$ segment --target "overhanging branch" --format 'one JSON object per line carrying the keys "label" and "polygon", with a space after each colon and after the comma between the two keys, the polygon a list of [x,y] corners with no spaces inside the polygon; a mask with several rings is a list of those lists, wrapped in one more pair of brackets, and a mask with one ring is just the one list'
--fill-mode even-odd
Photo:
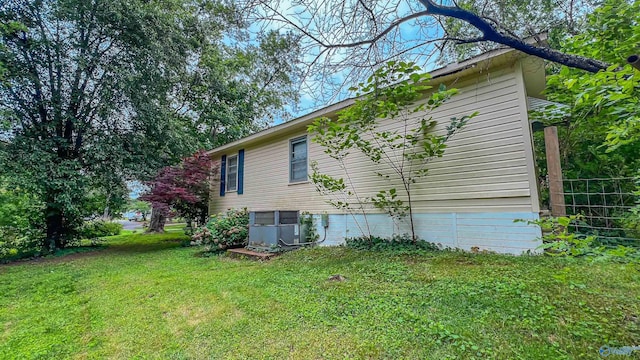
{"label": "overhanging branch", "polygon": [[501,33],[491,24],[486,20],[474,13],[455,6],[454,7],[439,5],[430,0],[419,0],[425,7],[428,14],[434,16],[443,16],[457,19],[465,22],[473,26],[481,32],[485,41],[495,42],[537,57],[571,67],[588,71],[594,73],[607,68],[609,64],[598,60],[592,59],[577,55],[570,55],[553,49],[535,46],[515,37]]}
{"label": "overhanging branch", "polygon": [[[538,46],[523,39],[510,30],[501,25],[497,20],[490,17],[482,16],[461,8],[457,5],[449,6],[441,5],[431,0],[419,0],[426,10],[417,12],[395,20],[381,31],[376,33],[368,39],[350,42],[330,42],[315,34],[304,26],[293,21],[272,7],[264,4],[277,16],[269,20],[281,21],[293,27],[324,49],[321,54],[330,49],[370,46],[381,40],[391,32],[402,24],[419,17],[430,16],[437,19],[443,17],[457,19],[471,25],[480,32],[481,36],[465,39],[442,38],[438,41],[454,41],[459,44],[465,44],[481,42],[493,42],[522,52],[534,56],[560,64],[594,73],[607,68],[610,64],[594,59],[578,55],[568,54],[546,47]],[[367,16],[371,18],[377,28],[373,9],[365,5],[364,1],[358,0],[357,4],[362,6]]]}

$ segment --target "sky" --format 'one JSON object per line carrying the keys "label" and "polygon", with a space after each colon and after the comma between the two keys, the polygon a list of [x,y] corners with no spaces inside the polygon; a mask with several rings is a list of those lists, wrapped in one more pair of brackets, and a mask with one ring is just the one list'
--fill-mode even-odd
{"label": "sky", "polygon": [[[291,116],[287,119],[277,119],[274,125],[306,114],[316,109],[323,107],[355,95],[346,89],[355,84],[355,79],[348,78],[353,67],[345,67],[340,70],[319,78],[315,76],[307,76],[301,84],[298,104],[291,104],[287,109]],[[293,21],[297,25],[316,36],[323,38],[325,42],[339,42],[343,29],[327,28],[320,28],[324,24],[338,20],[334,9],[319,9],[320,16],[324,21],[317,24],[308,22],[310,12],[297,1],[295,7],[290,0],[267,3],[274,7],[280,14],[286,14],[286,18]],[[432,21],[426,26],[420,26],[432,18],[425,17],[405,22],[399,26],[397,32],[391,33],[401,46],[388,52],[398,51],[415,45],[426,40],[440,37],[443,30]],[[384,22],[389,23],[397,19],[399,15],[407,15],[424,9],[418,1],[404,0],[396,4],[391,2],[387,3],[380,2],[380,9],[375,11],[383,14],[387,12]],[[423,53],[411,52],[410,60],[414,61],[426,71],[431,70],[436,67],[436,57],[424,55],[433,53],[434,48],[431,44],[422,46]],[[278,21],[257,21],[252,23],[250,30],[255,33],[260,31],[269,30],[285,31],[295,29],[291,25]],[[313,61],[320,48],[312,46],[309,38],[305,37],[302,41],[303,55],[303,63],[307,64]],[[331,58],[331,63],[335,64],[348,58],[354,53],[354,49],[347,48],[334,52]],[[326,91],[330,83],[340,83],[347,79],[339,91],[329,91],[321,96],[320,92]],[[347,6],[356,3],[357,0],[346,1]],[[399,5],[391,11],[389,5]],[[373,36],[364,33],[360,38]],[[357,64],[357,59],[352,59],[352,63]],[[265,9],[259,14],[266,15]],[[309,2],[315,5],[317,2]],[[357,31],[356,27],[351,31]],[[359,14],[363,12],[360,8]],[[340,25],[339,20],[336,25]]]}
{"label": "sky", "polygon": [[137,199],[141,194],[145,192],[148,188],[139,181],[128,181],[127,183],[127,187],[129,191],[129,198],[132,199]]}

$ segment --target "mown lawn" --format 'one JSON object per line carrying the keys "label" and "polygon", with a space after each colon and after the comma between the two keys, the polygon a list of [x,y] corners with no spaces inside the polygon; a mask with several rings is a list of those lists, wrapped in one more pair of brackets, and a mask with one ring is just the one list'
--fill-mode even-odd
{"label": "mown lawn", "polygon": [[[263,359],[323,359],[366,358],[410,359],[479,358],[524,359],[599,358],[598,349],[605,344],[613,346],[640,345],[640,272],[637,266],[540,257],[520,257],[442,252],[410,257],[329,247],[292,252],[266,263],[232,259],[223,256],[197,257],[197,249],[180,247],[181,234],[174,232],[162,235],[128,234],[110,239],[107,249],[36,262],[0,266],[0,359],[56,358]],[[335,273],[347,278],[342,283],[326,280]]]}

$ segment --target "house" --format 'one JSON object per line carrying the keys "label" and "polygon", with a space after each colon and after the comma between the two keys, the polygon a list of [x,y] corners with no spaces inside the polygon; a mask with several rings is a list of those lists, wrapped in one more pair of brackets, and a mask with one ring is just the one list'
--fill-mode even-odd
{"label": "house", "polygon": [[[511,49],[499,49],[431,72],[433,85],[443,84],[460,89],[459,93],[431,114],[434,120],[445,122],[452,116],[460,116],[478,111],[479,115],[470,120],[466,127],[449,141],[445,155],[431,163],[428,175],[413,189],[416,229],[420,238],[449,247],[471,250],[485,250],[516,254],[535,249],[540,245],[541,229],[515,219],[538,219],[540,208],[528,105],[537,103],[531,99],[540,98],[545,84],[545,73],[543,61]],[[311,161],[317,161],[322,172],[339,175],[337,166],[310,137],[306,128],[315,119],[322,116],[333,117],[341,110],[353,104],[354,99],[348,99],[209,151],[209,155],[222,163],[220,178],[210,202],[210,213],[222,212],[229,208],[247,207],[250,211],[297,210],[309,212],[319,219],[322,214],[329,214],[326,245],[342,244],[345,237],[357,236],[362,233],[356,224],[357,219],[334,208],[315,190],[314,184],[308,181]],[[371,172],[371,165],[356,158],[351,160],[349,170],[359,192],[371,195],[388,185]],[[409,228],[397,228],[387,215],[372,210],[367,217],[372,233],[381,236],[409,232]],[[323,236],[325,231],[316,220],[319,235]],[[435,131],[444,131],[442,123]]]}

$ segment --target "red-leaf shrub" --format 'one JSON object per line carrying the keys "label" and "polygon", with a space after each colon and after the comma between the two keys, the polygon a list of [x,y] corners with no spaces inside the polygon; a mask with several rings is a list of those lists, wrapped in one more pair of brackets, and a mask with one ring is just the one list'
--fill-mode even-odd
{"label": "red-leaf shrub", "polygon": [[210,157],[202,150],[192,156],[184,159],[180,164],[163,168],[152,182],[145,183],[151,189],[139,199],[152,203],[154,211],[163,211],[167,216],[172,211],[183,218],[196,220],[199,224],[203,224],[207,221],[210,184],[210,179],[216,167]]}

